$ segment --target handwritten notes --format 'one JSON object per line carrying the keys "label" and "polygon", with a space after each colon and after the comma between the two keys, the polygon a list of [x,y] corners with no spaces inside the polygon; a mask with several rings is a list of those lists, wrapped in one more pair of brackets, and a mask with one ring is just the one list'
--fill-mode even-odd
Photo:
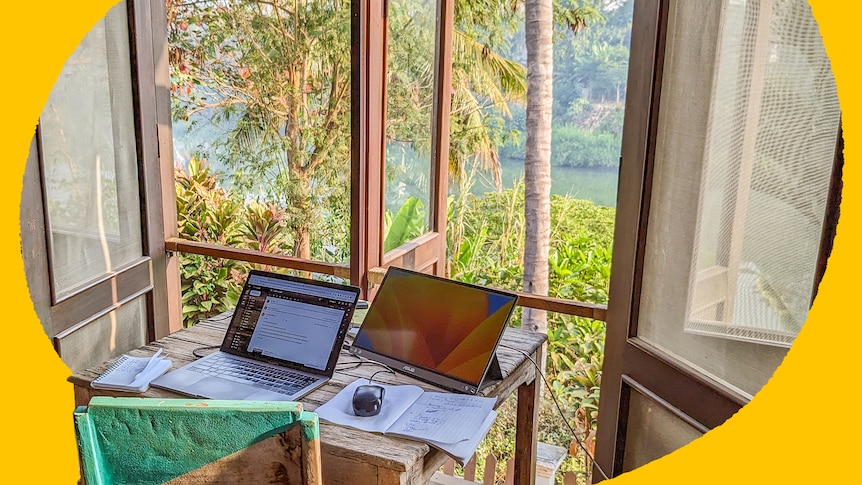
{"label": "handwritten notes", "polygon": [[369,383],[364,379],[359,379],[346,387],[328,402],[314,410],[322,420],[367,431],[419,440],[441,449],[462,464],[470,457],[496,418],[496,413],[493,409],[496,402],[495,398],[439,392],[426,392],[417,386],[397,386],[378,384],[385,388],[383,404],[378,416],[360,417],[353,415],[351,400],[357,386]]}
{"label": "handwritten notes", "polygon": [[492,398],[444,393],[424,392],[401,416],[387,431],[405,436],[415,436],[421,439],[445,443],[455,443],[472,438],[487,416],[493,409],[496,400]]}

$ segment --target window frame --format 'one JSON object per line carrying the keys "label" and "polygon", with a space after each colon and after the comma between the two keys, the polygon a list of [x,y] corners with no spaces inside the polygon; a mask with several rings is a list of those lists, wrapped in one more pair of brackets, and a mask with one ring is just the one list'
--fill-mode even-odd
{"label": "window frame", "polygon": [[175,214],[171,223],[171,212],[163,210],[168,199],[173,205],[173,175],[168,186],[163,183],[160,153],[165,153],[158,130],[170,126],[160,112],[158,88],[168,85],[158,83],[157,57],[153,48],[159,29],[165,29],[164,5],[150,0],[127,0],[125,18],[128,24],[130,68],[128,75],[132,83],[132,93],[137,181],[140,198],[142,249],[141,256],[122,267],[113,269],[82,284],[67,296],[57,299],[52,286],[47,215],[47,195],[42,173],[42,133],[38,124],[33,136],[25,171],[20,215],[22,251],[31,298],[46,335],[62,358],[62,339],[106,315],[143,296],[146,315],[143,332],[148,341],[157,339],[180,327],[179,314],[171,311],[172,306],[178,307],[179,285],[171,286],[171,256],[165,252],[165,241],[171,235],[167,228],[176,228]]}
{"label": "window frame", "polygon": [[[383,183],[385,172],[385,132],[386,26],[387,0],[359,0],[351,3],[351,196],[350,261],[349,265],[306,260],[270,253],[228,247],[180,239],[176,232],[175,194],[166,190],[162,203],[165,210],[165,248],[168,253],[182,252],[270,265],[345,278],[362,289],[364,298],[371,299],[388,266],[398,266],[445,276],[448,179],[449,124],[452,46],[454,31],[454,0],[437,0],[438,30],[437,38],[434,107],[432,123],[432,206],[430,210],[430,232],[384,254],[383,249]],[[606,321],[607,306],[519,292],[518,305]],[[168,187],[173,181],[173,163],[162,162],[162,187]],[[159,132],[162,153],[170,153],[170,135]],[[175,268],[177,258],[172,258],[170,267],[177,275],[169,275],[169,283],[178,285],[178,272]],[[171,288],[171,299],[179,302],[180,290]],[[169,88],[166,97],[157,101],[169,107]],[[167,64],[159,67],[157,74],[167,73]],[[156,35],[155,42],[168,42]],[[180,310],[171,308],[172,316]]]}

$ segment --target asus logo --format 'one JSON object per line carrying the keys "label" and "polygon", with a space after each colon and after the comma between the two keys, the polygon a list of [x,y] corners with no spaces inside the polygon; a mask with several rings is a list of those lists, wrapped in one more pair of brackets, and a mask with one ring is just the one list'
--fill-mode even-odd
{"label": "asus logo", "polygon": [[414,373],[415,373],[415,368],[410,366],[403,366],[402,369],[403,370],[407,372]]}

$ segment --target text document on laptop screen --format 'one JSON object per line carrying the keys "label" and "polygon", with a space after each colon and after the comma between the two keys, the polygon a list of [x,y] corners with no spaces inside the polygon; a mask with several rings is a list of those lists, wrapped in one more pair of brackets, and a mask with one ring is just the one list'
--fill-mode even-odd
{"label": "text document on laptop screen", "polygon": [[[381,357],[395,359],[395,368],[436,384],[463,392],[474,393],[482,380],[517,299],[515,294],[390,267],[353,343],[359,354],[377,360]],[[416,368],[441,376],[457,380],[457,383],[422,372]],[[372,351],[377,357],[361,351]]]}
{"label": "text document on laptop screen", "polygon": [[329,352],[343,327],[343,322],[358,297],[354,291],[325,287],[256,274],[251,274],[238,304],[235,317],[240,319],[237,325],[232,325],[222,350],[231,353],[250,357],[265,361],[272,358],[288,361],[313,369],[325,370],[332,357]]}

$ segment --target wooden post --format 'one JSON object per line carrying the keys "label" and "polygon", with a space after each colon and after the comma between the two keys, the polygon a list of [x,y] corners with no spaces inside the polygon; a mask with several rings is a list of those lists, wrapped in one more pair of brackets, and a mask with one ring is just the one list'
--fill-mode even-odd
{"label": "wooden post", "polygon": [[[536,474],[535,466],[536,462],[536,439],[538,424],[538,415],[540,400],[540,394],[538,386],[540,378],[538,371],[534,368],[534,378],[531,382],[521,385],[518,390],[516,426],[516,437],[514,463],[514,485],[534,485]],[[546,344],[542,344],[532,356],[534,362],[539,362],[540,356],[544,355]]]}

